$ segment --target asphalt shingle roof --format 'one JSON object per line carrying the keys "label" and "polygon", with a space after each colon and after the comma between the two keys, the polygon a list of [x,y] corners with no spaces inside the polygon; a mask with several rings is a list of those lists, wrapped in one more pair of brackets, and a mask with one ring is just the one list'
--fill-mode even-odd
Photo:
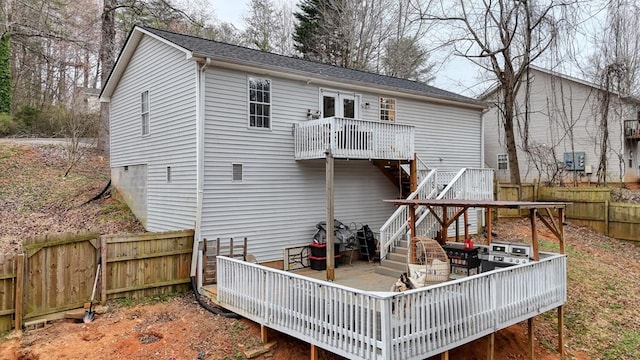
{"label": "asphalt shingle roof", "polygon": [[192,52],[196,55],[210,57],[219,57],[254,66],[265,66],[279,69],[284,72],[291,71],[306,73],[313,77],[335,80],[349,83],[356,82],[441,99],[477,105],[487,105],[484,102],[441,89],[419,82],[371,73],[297,58],[284,56],[220,42],[143,26],[143,29]]}

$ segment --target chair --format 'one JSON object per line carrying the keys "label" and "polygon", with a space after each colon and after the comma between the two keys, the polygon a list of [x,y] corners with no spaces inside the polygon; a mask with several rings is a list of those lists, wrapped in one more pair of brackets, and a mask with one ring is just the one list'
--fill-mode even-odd
{"label": "chair", "polygon": [[413,263],[408,258],[408,264],[409,276],[413,283],[418,287],[431,285],[447,281],[449,280],[450,270],[449,260],[445,250],[440,245],[437,241],[429,238],[419,237],[414,237],[412,243],[415,244],[416,255],[416,259]]}

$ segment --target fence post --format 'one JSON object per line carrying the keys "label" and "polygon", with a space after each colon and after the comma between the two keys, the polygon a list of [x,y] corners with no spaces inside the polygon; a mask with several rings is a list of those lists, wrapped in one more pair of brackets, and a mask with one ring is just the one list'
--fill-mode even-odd
{"label": "fence post", "polygon": [[101,305],[105,305],[107,300],[107,263],[108,265],[107,256],[107,242],[106,238],[101,236],[100,238],[101,242],[100,248],[101,258]]}
{"label": "fence post", "polygon": [[15,297],[14,301],[15,311],[14,326],[16,331],[20,331],[22,328],[22,324],[24,297],[23,293],[24,293],[23,289],[25,281],[24,277],[25,259],[25,254],[20,254],[15,257],[16,275],[16,284]]}
{"label": "fence post", "polygon": [[604,201],[605,205],[604,213],[605,227],[605,235],[608,236],[609,236],[609,201],[607,200]]}

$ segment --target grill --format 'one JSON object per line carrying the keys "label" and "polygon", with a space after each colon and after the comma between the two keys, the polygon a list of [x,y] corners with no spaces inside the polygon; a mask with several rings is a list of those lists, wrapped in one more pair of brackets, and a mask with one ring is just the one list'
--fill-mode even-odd
{"label": "grill", "polygon": [[482,271],[487,271],[492,270],[497,267],[505,267],[520,264],[528,263],[532,261],[530,258],[532,251],[531,245],[519,243],[498,242],[494,242],[490,245],[488,255],[482,265]]}

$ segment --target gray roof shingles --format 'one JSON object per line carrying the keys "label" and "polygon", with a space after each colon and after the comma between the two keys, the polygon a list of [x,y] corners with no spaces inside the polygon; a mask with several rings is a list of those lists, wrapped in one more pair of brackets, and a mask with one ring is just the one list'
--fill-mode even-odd
{"label": "gray roof shingles", "polygon": [[419,82],[382,75],[291,57],[261,51],[220,42],[148,27],[140,27],[145,30],[194,53],[194,55],[213,57],[219,57],[256,66],[265,66],[279,69],[284,72],[291,71],[307,73],[312,77],[334,79],[339,81],[356,82],[417,94],[430,97],[483,106],[484,102],[444,90]]}

